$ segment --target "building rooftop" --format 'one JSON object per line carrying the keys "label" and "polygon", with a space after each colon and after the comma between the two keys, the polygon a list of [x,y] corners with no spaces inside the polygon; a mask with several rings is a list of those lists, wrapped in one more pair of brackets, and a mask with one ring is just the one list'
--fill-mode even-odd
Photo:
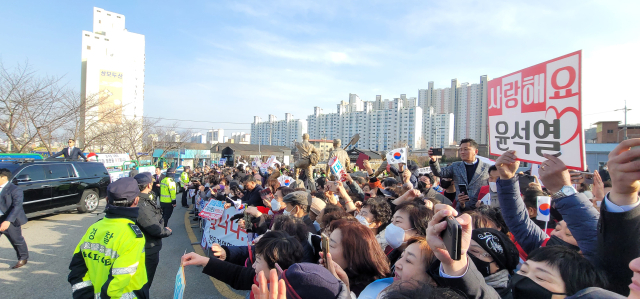
{"label": "building rooftop", "polygon": [[599,121],[592,124],[596,125],[594,124],[605,123],[609,123],[614,122],[621,123],[621,121]]}

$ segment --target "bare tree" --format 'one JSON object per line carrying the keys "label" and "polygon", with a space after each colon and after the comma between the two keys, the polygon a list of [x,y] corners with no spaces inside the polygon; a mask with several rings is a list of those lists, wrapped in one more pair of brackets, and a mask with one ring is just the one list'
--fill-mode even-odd
{"label": "bare tree", "polygon": [[169,153],[180,150],[190,139],[192,132],[189,130],[177,131],[177,122],[169,126],[155,126],[153,132],[154,137],[155,135],[155,149],[160,149],[162,151],[159,157],[160,159]]}
{"label": "bare tree", "polygon": [[8,147],[0,147],[1,152],[28,152],[39,142],[50,151],[51,145],[56,138],[55,133],[59,126],[69,120],[75,111],[68,109],[73,100],[71,90],[61,84],[62,77],[38,77],[28,63],[18,66],[13,69],[7,69],[0,61],[0,131],[7,139]]}
{"label": "bare tree", "polygon": [[[56,142],[62,141],[79,135],[79,119],[85,111],[93,111],[108,99],[104,97],[89,96],[84,106],[79,94],[62,83],[63,77],[45,76],[39,76],[27,62],[12,69],[6,68],[0,61],[0,134],[5,136],[7,140],[7,147],[0,146],[0,152],[28,152],[38,145],[45,147],[50,154]],[[105,118],[112,117],[119,111],[120,108],[103,111],[99,117],[92,117],[95,122],[99,122]],[[110,135],[118,131],[106,130]]]}
{"label": "bare tree", "polygon": [[110,125],[110,127],[117,133],[113,134],[104,135],[99,139],[108,152],[123,152],[128,153],[132,159],[137,161],[139,166],[142,157],[152,154],[154,144],[151,136],[158,121],[147,119],[128,119],[124,118],[120,123]]}

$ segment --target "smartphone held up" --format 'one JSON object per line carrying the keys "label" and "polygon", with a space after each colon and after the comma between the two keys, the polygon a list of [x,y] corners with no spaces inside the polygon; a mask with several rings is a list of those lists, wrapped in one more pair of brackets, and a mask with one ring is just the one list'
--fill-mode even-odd
{"label": "smartphone held up", "polygon": [[445,230],[441,233],[441,237],[450,256],[454,260],[461,260],[461,244],[462,228],[458,221],[452,216],[449,216],[445,218],[447,225]]}

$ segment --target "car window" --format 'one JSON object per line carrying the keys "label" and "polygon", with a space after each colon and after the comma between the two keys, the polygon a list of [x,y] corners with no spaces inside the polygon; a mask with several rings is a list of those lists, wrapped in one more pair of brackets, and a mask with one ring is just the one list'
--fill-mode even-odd
{"label": "car window", "polygon": [[23,175],[28,175],[31,181],[35,181],[44,180],[46,179],[45,174],[44,167],[41,165],[31,165],[33,166],[28,166],[23,169],[19,172],[18,176]]}
{"label": "car window", "polygon": [[108,172],[102,163],[90,162],[86,163],[81,163],[76,165],[76,167],[81,167],[81,169],[85,172],[88,177],[96,177],[108,176],[109,174]]}
{"label": "car window", "polygon": [[71,164],[66,164],[67,169],[69,174],[69,177],[78,177],[78,175],[77,175],[75,170]]}
{"label": "car window", "polygon": [[63,178],[67,178],[69,177],[68,164],[49,164],[51,165],[47,165],[49,170],[49,178],[54,179]]}

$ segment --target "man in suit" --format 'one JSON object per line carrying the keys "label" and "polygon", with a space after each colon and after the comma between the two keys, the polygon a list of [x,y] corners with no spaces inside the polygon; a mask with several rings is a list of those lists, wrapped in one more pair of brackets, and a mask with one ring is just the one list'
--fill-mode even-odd
{"label": "man in suit", "polygon": [[79,157],[81,157],[86,163],[87,159],[85,155],[79,148],[75,147],[74,148],[75,142],[73,139],[69,139],[68,142],[68,147],[57,153],[52,155],[50,158],[55,158],[59,156],[64,155],[65,160],[66,159],[71,159],[75,160]]}
{"label": "man in suit", "polygon": [[[472,139],[463,139],[460,143],[459,153],[462,161],[452,163],[451,165],[441,169],[437,160],[438,157],[433,155],[431,149],[429,151],[430,159],[429,164],[433,174],[442,178],[451,178],[455,181],[456,187],[456,209],[461,211],[474,209],[478,200],[478,194],[482,186],[488,185],[488,170],[491,165],[482,161],[476,157],[478,150],[478,144]],[[467,192],[460,192],[458,187],[462,184],[466,185]]]}
{"label": "man in suit", "polygon": [[26,265],[28,258],[28,250],[26,242],[22,235],[21,226],[27,222],[27,218],[23,209],[23,191],[16,186],[9,182],[12,173],[7,168],[0,168],[0,235],[6,235],[9,241],[16,250],[18,261],[11,269],[16,269]]}
{"label": "man in suit", "polygon": [[155,173],[153,176],[154,183],[153,184],[152,190],[159,198],[160,192],[160,184],[163,178],[161,173],[161,169],[160,167],[156,167],[155,169]]}

